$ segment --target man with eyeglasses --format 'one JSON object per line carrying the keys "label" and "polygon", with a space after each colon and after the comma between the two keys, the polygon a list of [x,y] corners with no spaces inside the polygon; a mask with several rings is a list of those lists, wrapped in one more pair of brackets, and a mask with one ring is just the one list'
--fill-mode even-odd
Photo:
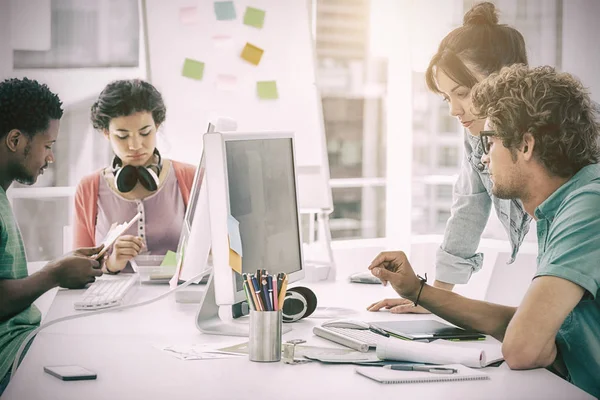
{"label": "man with eyeglasses", "polygon": [[548,368],[594,396],[600,397],[600,170],[599,127],[592,102],[583,86],[569,74],[556,72],[552,67],[529,68],[522,65],[513,65],[484,80],[473,89],[473,104],[481,116],[487,118],[486,125],[480,136],[484,154],[482,161],[487,165],[493,184],[492,193],[500,198],[521,200],[527,212],[536,219],[539,248],[537,271],[519,307],[511,307],[468,299],[450,291],[442,290],[426,284],[426,279],[416,276],[404,252],[384,252],[375,259],[368,268],[387,285],[388,281],[398,293],[454,324],[488,334],[503,342],[502,349],[505,360],[512,369]]}

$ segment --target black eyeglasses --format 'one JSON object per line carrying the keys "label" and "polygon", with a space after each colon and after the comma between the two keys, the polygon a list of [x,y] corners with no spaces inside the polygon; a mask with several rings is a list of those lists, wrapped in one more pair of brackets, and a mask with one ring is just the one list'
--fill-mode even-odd
{"label": "black eyeglasses", "polygon": [[482,147],[485,154],[489,154],[490,147],[491,145],[489,139],[489,137],[497,136],[496,131],[492,130],[485,131],[485,130],[480,132],[480,138]]}

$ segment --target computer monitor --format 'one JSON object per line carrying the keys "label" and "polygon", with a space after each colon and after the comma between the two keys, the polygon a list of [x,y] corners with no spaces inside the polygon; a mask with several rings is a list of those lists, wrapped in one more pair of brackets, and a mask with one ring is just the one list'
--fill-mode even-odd
{"label": "computer monitor", "polygon": [[[258,269],[264,269],[271,273],[286,272],[290,283],[304,278],[295,165],[294,139],[292,133],[205,133],[204,138],[205,180],[207,188],[213,270],[202,305],[197,317],[197,326],[202,332],[246,336],[248,327],[239,324],[227,325],[215,313],[216,306],[231,305],[246,300],[241,276],[229,266],[228,215],[232,215],[238,222],[242,246],[242,272],[253,273]],[[214,295],[214,304],[210,303]]]}

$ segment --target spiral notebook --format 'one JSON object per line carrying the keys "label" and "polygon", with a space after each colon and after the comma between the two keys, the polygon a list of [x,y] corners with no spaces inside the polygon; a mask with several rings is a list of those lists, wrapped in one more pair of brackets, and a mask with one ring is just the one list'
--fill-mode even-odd
{"label": "spiral notebook", "polygon": [[449,364],[447,365],[436,365],[436,367],[446,367],[455,369],[459,372],[452,374],[439,374],[430,372],[414,371],[404,371],[392,370],[379,367],[357,367],[355,370],[357,373],[381,383],[391,384],[394,383],[412,383],[435,382],[486,380],[491,378],[486,373],[476,370],[470,368],[460,364]]}

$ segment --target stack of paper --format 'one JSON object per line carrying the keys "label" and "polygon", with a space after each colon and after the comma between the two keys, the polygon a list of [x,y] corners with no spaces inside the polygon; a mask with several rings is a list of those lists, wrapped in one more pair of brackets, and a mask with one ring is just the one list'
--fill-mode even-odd
{"label": "stack of paper", "polygon": [[377,344],[376,351],[377,356],[383,360],[388,360],[407,361],[420,363],[441,364],[461,364],[469,367],[478,368],[485,367],[495,362],[503,360],[501,349],[501,344],[485,345],[480,345],[473,347],[458,346],[453,343],[440,344],[436,343],[425,343],[403,340],[399,340],[396,338],[388,338]]}

